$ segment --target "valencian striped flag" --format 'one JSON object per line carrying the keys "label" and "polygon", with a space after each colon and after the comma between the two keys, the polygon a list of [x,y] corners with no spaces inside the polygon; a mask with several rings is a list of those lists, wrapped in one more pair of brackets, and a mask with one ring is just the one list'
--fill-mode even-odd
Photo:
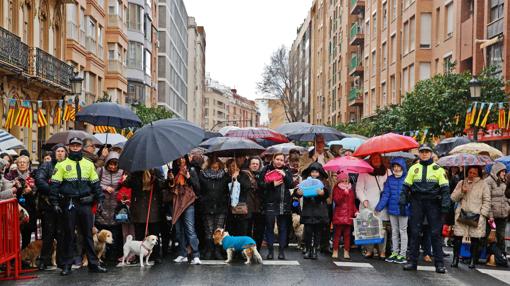
{"label": "valencian striped flag", "polygon": [[9,99],[9,107],[6,120],[4,127],[6,129],[12,129],[14,125],[15,117],[15,111],[16,103],[16,99]]}
{"label": "valencian striped flag", "polygon": [[106,133],[108,130],[108,126],[95,126],[94,128],[94,132],[97,133]]}
{"label": "valencian striped flag", "polygon": [[65,121],[69,121],[73,120],[71,116],[73,113],[74,115],[74,108],[72,99],[68,99],[66,103],[66,105],[64,111],[63,117]]}
{"label": "valencian striped flag", "polygon": [[48,125],[48,122],[43,112],[42,106],[42,102],[43,101],[39,100],[37,102],[37,121],[38,127],[43,127]]}
{"label": "valencian striped flag", "polygon": [[33,112],[30,101],[26,100],[25,100],[21,102],[21,107],[18,112],[15,122],[16,125],[22,127],[31,128],[32,126],[33,116]]}
{"label": "valencian striped flag", "polygon": [[58,100],[58,105],[57,103],[55,114],[54,121],[53,121],[55,125],[61,125],[62,121],[62,112],[63,100]]}

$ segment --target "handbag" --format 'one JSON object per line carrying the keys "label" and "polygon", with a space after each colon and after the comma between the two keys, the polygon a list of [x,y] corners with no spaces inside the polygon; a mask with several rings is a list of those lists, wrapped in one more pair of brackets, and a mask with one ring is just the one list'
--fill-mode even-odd
{"label": "handbag", "polygon": [[496,238],[496,231],[495,229],[491,229],[488,236],[488,243],[495,243],[497,239]]}
{"label": "handbag", "polygon": [[460,214],[457,220],[457,222],[470,226],[474,227],[478,227],[479,220],[480,218],[480,214],[476,214],[471,212],[468,212],[462,209],[461,208]]}
{"label": "handbag", "polygon": [[248,207],[246,203],[238,203],[236,206],[231,208],[231,211],[233,215],[247,215],[248,213]]}
{"label": "handbag", "polygon": [[444,226],[443,224],[442,232],[442,236],[446,238],[453,237],[453,228],[450,226],[445,224]]}
{"label": "handbag", "polygon": [[272,171],[267,172],[264,177],[265,184],[266,183],[271,183],[275,181],[278,181],[283,179],[283,177],[280,172],[276,170],[272,170]]}

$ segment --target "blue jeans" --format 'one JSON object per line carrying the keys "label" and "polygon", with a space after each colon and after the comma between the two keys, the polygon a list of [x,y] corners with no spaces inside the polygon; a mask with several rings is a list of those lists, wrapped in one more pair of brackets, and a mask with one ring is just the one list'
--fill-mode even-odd
{"label": "blue jeans", "polygon": [[195,229],[195,212],[194,205],[191,205],[185,210],[178,220],[175,225],[176,229],[176,237],[179,243],[179,256],[187,257],[187,248],[188,244],[191,248],[193,258],[199,257],[199,243],[197,235]]}
{"label": "blue jeans", "polygon": [[286,246],[287,242],[287,237],[288,233],[287,229],[288,227],[288,215],[284,215],[266,214],[266,228],[265,230],[268,248],[271,249],[273,248],[274,240],[274,225],[276,220],[278,226],[279,242],[279,246],[281,250]]}

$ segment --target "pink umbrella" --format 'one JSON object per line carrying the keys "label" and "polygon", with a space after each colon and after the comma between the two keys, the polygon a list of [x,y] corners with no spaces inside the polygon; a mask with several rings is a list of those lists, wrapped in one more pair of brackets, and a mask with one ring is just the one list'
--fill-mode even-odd
{"label": "pink umbrella", "polygon": [[327,171],[331,171],[335,172],[344,171],[350,173],[369,173],[373,172],[373,167],[369,164],[363,160],[355,157],[349,156],[345,156],[343,157],[335,158],[324,165],[324,169]]}

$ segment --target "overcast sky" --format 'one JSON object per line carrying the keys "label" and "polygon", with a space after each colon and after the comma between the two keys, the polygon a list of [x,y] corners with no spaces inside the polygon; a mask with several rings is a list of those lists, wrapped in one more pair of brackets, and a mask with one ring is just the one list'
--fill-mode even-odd
{"label": "overcast sky", "polygon": [[195,17],[197,24],[205,27],[206,36],[206,72],[210,73],[211,77],[228,86],[235,87],[240,95],[253,99],[261,96],[256,93],[256,84],[260,79],[264,65],[268,63],[271,55],[279,46],[284,45],[290,48],[295,37],[297,29],[306,17],[313,0],[184,0],[188,15]]}

